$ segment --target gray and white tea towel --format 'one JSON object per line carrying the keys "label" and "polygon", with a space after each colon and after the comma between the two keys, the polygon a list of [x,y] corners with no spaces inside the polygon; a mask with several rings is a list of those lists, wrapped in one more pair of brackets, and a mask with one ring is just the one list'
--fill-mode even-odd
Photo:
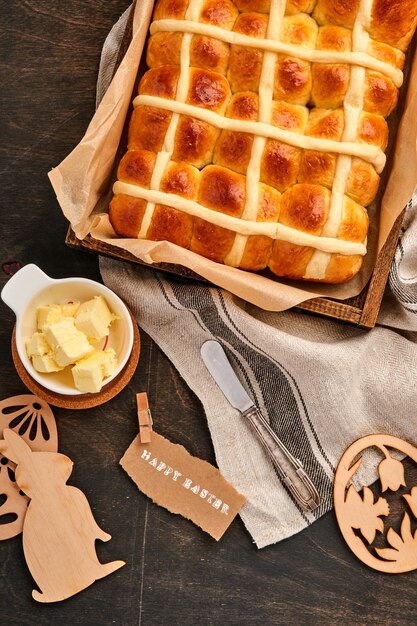
{"label": "gray and white tea towel", "polygon": [[[377,327],[369,331],[294,311],[274,313],[261,310],[220,289],[173,278],[146,268],[101,258],[100,267],[104,283],[121,296],[135,313],[140,325],[164,351],[190,387],[203,403],[219,467],[225,477],[249,499],[240,513],[258,548],[268,545],[300,531],[332,507],[332,483],[336,465],[345,448],[356,439],[370,433],[390,433],[417,443],[417,207],[410,201]],[[305,513],[285,489],[260,445],[236,410],[231,408],[205,368],[200,357],[200,345],[212,337],[221,342],[249,393],[270,421],[271,426],[295,457],[300,459],[322,496],[322,506],[313,513]],[[104,45],[97,94],[103,94],[114,69],[121,39],[128,25],[127,11],[112,30]],[[369,485],[377,476],[365,467],[362,477]]]}

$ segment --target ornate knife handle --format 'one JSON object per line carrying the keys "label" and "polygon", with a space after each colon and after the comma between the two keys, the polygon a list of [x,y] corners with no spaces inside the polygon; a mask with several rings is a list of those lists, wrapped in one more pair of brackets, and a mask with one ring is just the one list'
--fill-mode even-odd
{"label": "ornate knife handle", "polygon": [[248,419],[266,452],[277,469],[280,476],[287,487],[299,504],[307,511],[314,511],[320,504],[320,497],[316,488],[303,468],[302,463],[292,455],[275,433],[271,428],[256,406],[254,406],[241,414]]}

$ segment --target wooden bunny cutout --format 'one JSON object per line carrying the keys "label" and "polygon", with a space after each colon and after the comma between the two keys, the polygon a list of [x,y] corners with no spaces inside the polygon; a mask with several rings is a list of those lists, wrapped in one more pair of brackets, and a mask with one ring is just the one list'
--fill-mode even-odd
{"label": "wooden bunny cutout", "polygon": [[65,455],[53,452],[33,452],[21,437],[8,428],[3,431],[4,440],[0,440],[0,452],[16,464],[16,481],[21,490],[31,499],[28,508],[23,527],[23,547],[26,561],[30,571],[41,592],[33,590],[32,597],[39,602],[52,602],[64,600],[92,584],[96,580],[106,576],[124,565],[123,560],[102,564],[98,560],[95,548],[95,539],[106,541],[111,539],[110,535],[101,530],[95,521],[89,504],[84,494],[79,489],[65,484],[72,472],[73,462]]}

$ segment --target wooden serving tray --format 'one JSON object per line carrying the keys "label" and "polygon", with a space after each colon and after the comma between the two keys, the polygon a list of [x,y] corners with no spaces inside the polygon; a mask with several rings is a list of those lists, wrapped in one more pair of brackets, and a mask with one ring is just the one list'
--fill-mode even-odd
{"label": "wooden serving tray", "polygon": [[[326,317],[338,319],[361,327],[370,329],[375,326],[381,303],[398,240],[404,216],[404,211],[396,220],[386,241],[377,258],[374,270],[367,284],[357,296],[342,301],[321,297],[309,300],[297,306],[300,310]],[[70,247],[87,251],[146,266],[156,270],[207,283],[208,281],[191,270],[183,266],[168,263],[148,264],[142,261],[127,251],[95,239],[89,235],[83,240],[79,240],[70,227],[67,233],[65,242]],[[129,21],[120,49],[118,60],[114,69],[114,73],[124,55],[131,38],[131,21]],[[399,101],[396,108],[397,123],[402,116],[407,89],[403,88],[400,92]],[[119,159],[125,153],[128,122],[130,117],[128,114],[118,151]],[[388,160],[381,184],[378,197],[382,197],[389,170],[389,162],[392,157],[391,150],[387,154]],[[413,43],[408,47],[407,58],[412,58],[417,42],[417,37],[413,37]],[[142,59],[138,73],[137,82],[147,68]],[[409,66],[403,83],[408,86]]]}
{"label": "wooden serving tray", "polygon": [[[369,281],[359,295],[341,302],[328,298],[316,298],[300,304],[297,308],[307,312],[314,313],[326,317],[334,318],[369,329],[375,326],[389,272],[394,255],[403,219],[404,212],[397,219],[384,245],[379,254],[372,274]],[[165,263],[153,264],[148,264],[142,261],[127,251],[95,239],[89,235],[82,241],[77,238],[70,227],[65,242],[69,247],[83,250],[146,266],[150,268],[198,281],[207,282],[204,278],[185,267],[178,265]]]}

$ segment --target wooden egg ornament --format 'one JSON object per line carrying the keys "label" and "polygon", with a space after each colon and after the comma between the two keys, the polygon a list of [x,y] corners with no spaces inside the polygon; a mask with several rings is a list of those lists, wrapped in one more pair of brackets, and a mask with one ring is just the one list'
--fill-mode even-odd
{"label": "wooden egg ornament", "polygon": [[95,521],[89,504],[84,494],[77,488],[65,484],[71,474],[73,463],[67,456],[56,452],[43,452],[33,451],[21,437],[10,429],[5,429],[3,433],[4,440],[0,441],[0,451],[16,464],[16,482],[19,487],[30,499],[23,525],[23,549],[28,568],[41,591],[33,590],[32,595],[35,600],[46,603],[64,600],[125,565],[124,561],[118,561],[102,564],[98,561],[95,548],[96,538],[106,542],[112,537],[100,529]]}
{"label": "wooden egg ornament", "polygon": [[[378,471],[382,494],[388,490],[397,491],[401,486],[406,487],[403,463],[392,456],[389,449],[394,449],[404,454],[417,463],[417,448],[402,439],[390,435],[377,434],[364,437],[356,441],[345,451],[336,470],[334,486],[334,501],[337,520],[343,536],[349,547],[362,562],[376,570],[387,573],[400,573],[417,569],[417,530],[413,530],[417,521],[417,486],[413,486],[408,493],[403,495],[404,505],[404,512],[399,534],[389,526],[389,506],[387,500],[382,496],[376,499],[370,488],[364,487],[362,493],[358,492],[351,483],[351,479],[362,463],[362,452],[372,447],[377,449],[385,456],[378,466]],[[374,548],[372,553],[369,547],[373,542],[377,532],[384,534],[388,547],[384,548]]]}
{"label": "wooden egg ornament", "polygon": [[[58,438],[55,418],[48,404],[38,397],[30,394],[26,394],[8,398],[0,402],[0,437],[2,437],[4,429],[8,428],[19,434],[34,451],[47,451],[56,452],[58,448]],[[5,540],[13,537],[22,532],[24,518],[29,500],[20,490],[15,479],[15,463],[0,454],[0,540]]]}

